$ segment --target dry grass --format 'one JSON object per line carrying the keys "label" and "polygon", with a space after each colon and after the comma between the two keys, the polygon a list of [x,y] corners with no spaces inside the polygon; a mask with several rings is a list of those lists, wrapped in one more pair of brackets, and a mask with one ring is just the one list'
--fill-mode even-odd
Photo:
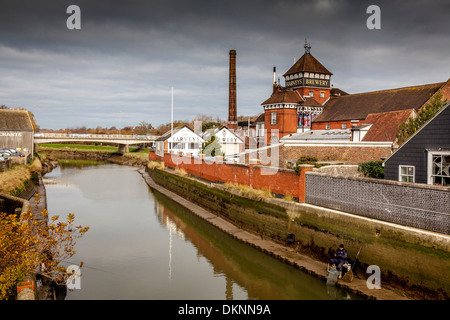
{"label": "dry grass", "polygon": [[163,169],[165,168],[164,163],[156,161],[148,161],[147,166],[150,169]]}
{"label": "dry grass", "polygon": [[30,166],[17,165],[2,172],[0,172],[0,193],[4,193],[12,195],[16,195],[25,189],[26,184],[31,178],[31,173]]}
{"label": "dry grass", "polygon": [[293,197],[290,195],[285,195],[284,198],[285,201],[291,202],[295,202]]}
{"label": "dry grass", "polygon": [[32,173],[36,173],[41,171],[42,169],[42,164],[39,158],[35,157],[29,168],[31,172]]}
{"label": "dry grass", "polygon": [[260,200],[269,198],[273,198],[273,196],[270,190],[265,190],[255,189],[249,186],[226,182],[223,186],[228,189],[233,190],[239,194],[240,195],[244,197],[256,200]]}
{"label": "dry grass", "polygon": [[183,177],[188,175],[187,171],[186,170],[182,168],[176,167],[175,169],[175,173],[177,173],[179,175],[183,176]]}

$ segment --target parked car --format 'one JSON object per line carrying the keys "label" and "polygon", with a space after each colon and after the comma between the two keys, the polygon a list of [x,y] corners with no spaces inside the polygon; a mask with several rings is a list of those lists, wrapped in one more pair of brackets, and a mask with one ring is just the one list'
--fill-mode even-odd
{"label": "parked car", "polygon": [[21,157],[25,157],[25,154],[12,148],[1,148],[0,151],[0,153],[6,153],[10,155],[11,157],[15,157],[19,156]]}

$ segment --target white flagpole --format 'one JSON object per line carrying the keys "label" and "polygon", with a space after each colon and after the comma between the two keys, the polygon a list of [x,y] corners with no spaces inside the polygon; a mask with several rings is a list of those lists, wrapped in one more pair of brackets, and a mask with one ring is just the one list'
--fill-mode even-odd
{"label": "white flagpole", "polygon": [[173,86],[172,88],[172,94],[171,109],[171,137],[173,137]]}

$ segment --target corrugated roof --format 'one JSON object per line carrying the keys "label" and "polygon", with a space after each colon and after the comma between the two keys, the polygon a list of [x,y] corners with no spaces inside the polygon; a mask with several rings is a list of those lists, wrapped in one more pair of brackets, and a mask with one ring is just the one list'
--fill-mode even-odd
{"label": "corrugated roof", "polygon": [[304,132],[295,133],[284,137],[280,140],[285,141],[291,141],[295,140],[296,141],[300,140],[305,141],[327,141],[331,140],[335,141],[339,140],[340,141],[350,141],[351,133],[351,129],[334,129],[330,130],[311,130]]}
{"label": "corrugated roof", "polygon": [[33,126],[31,120],[29,116],[28,111],[24,110],[20,110],[0,109],[0,130],[33,130]]}
{"label": "corrugated roof", "polygon": [[346,95],[332,98],[324,105],[324,110],[314,122],[325,122],[354,120],[363,120],[371,113],[380,113],[410,109],[418,110],[422,106],[446,83],[444,82],[439,83],[386,90],[363,93]]}

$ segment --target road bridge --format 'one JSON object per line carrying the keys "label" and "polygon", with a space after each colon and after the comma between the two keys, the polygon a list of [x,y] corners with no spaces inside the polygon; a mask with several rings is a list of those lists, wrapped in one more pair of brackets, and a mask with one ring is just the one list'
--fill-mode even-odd
{"label": "road bridge", "polygon": [[150,135],[138,135],[98,134],[80,134],[58,133],[36,133],[34,136],[34,143],[37,144],[53,143],[58,142],[93,142],[106,143],[117,144],[119,148],[119,152],[122,153],[129,152],[129,146],[137,144],[144,144],[148,143],[152,146],[157,138],[160,136]]}

